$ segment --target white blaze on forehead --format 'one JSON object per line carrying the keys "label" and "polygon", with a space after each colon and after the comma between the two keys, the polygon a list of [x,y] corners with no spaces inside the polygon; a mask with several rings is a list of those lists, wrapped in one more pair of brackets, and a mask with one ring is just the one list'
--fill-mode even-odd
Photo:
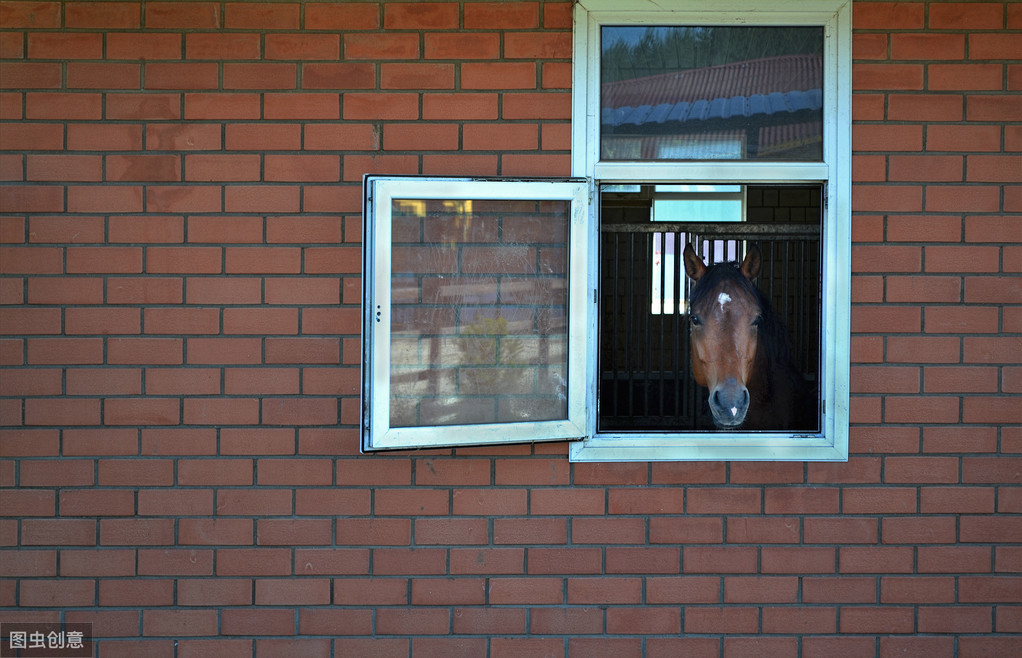
{"label": "white blaze on forehead", "polygon": [[726,292],[721,292],[718,297],[718,302],[720,306],[722,312],[724,312],[726,304],[733,300],[731,298]]}

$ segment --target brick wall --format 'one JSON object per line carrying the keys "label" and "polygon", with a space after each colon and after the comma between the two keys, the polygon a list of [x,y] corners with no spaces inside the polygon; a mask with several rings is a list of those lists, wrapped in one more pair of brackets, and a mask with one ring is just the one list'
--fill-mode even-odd
{"label": "brick wall", "polygon": [[569,174],[571,7],[567,2],[32,2],[0,1],[0,546],[0,621],[93,622],[101,656],[292,655],[713,655],[1008,655],[1022,643],[1022,358],[1022,165],[1022,4],[1011,2],[857,2],[854,9],[854,169],[851,456],[848,463],[698,463],[568,464],[565,444],[360,456],[358,451],[361,177],[366,172],[517,176]]}

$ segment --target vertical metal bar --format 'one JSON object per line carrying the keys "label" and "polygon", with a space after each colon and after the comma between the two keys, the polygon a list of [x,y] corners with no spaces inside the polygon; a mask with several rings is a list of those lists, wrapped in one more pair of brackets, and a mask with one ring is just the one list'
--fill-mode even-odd
{"label": "vertical metal bar", "polygon": [[636,251],[636,233],[629,233],[629,279],[625,282],[628,293],[624,299],[624,374],[625,380],[628,384],[628,416],[635,416],[635,388],[632,373],[632,346],[634,342],[632,337],[633,323],[635,319],[635,273]]}
{"label": "vertical metal bar", "polygon": [[672,273],[674,284],[672,299],[674,313],[672,320],[673,327],[672,366],[673,402],[672,410],[674,417],[679,416],[681,411],[680,398],[682,385],[680,359],[681,323],[682,306],[684,297],[680,272],[683,265],[683,252],[682,239],[683,233],[677,231],[674,235],[674,255]]}
{"label": "vertical metal bar", "polygon": [[640,265],[643,276],[639,280],[644,283],[638,312],[643,331],[645,349],[639,349],[644,378],[643,385],[643,411],[645,416],[650,416],[650,396],[652,337],[652,323],[650,311],[652,303],[652,274],[651,263],[644,259],[652,256],[652,233],[643,233],[643,257],[644,265]]}

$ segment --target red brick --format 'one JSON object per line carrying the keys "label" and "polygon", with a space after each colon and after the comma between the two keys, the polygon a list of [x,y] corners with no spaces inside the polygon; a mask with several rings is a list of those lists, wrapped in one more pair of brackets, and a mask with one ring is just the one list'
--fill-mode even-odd
{"label": "red brick", "polygon": [[200,182],[222,182],[229,181],[242,182],[259,180],[261,173],[261,164],[259,156],[255,154],[197,154],[185,156],[184,161],[185,169],[184,180]]}
{"label": "red brick", "polygon": [[[498,59],[500,46],[499,34],[494,33],[425,33],[424,38],[424,58],[429,59],[454,59],[459,60]],[[467,64],[462,64],[463,72]]]}
{"label": "red brick", "polygon": [[415,59],[419,58],[419,38],[417,34],[396,32],[398,33],[378,33],[366,34],[348,33],[344,35],[343,49],[346,60],[383,60],[398,59],[402,60]]}
{"label": "red brick", "polygon": [[511,4],[491,2],[475,3],[465,6],[465,27],[471,29],[527,29],[539,27],[538,5],[534,3]]}
{"label": "red brick", "polygon": [[457,150],[459,146],[459,127],[454,124],[428,124],[417,123],[413,124],[390,124],[385,127],[383,135],[383,149],[388,150],[430,150]]}
{"label": "red brick", "polygon": [[[522,175],[522,172],[513,172],[506,168],[502,170],[498,165],[498,158],[494,155],[473,155],[452,154],[448,155],[427,155],[422,158],[422,173],[439,176],[495,176],[499,174],[510,176],[517,174]],[[530,175],[554,175],[549,172],[544,173],[533,168]]]}
{"label": "red brick", "polygon": [[[340,300],[339,282],[333,278],[266,278],[265,283],[265,303],[270,304],[337,304]],[[286,341],[290,341],[295,339],[280,339],[282,345],[287,345]]]}
{"label": "red brick", "polygon": [[215,29],[222,28],[221,17],[218,4],[205,2],[167,2],[156,5],[145,5],[145,23],[148,28],[198,28]]}
{"label": "red brick", "polygon": [[994,368],[931,367],[924,369],[924,390],[928,393],[997,393],[997,374]]}
{"label": "red brick", "polygon": [[221,197],[222,189],[218,186],[190,186],[168,185],[166,186],[151,186],[147,188],[145,204],[149,212],[169,212],[173,213],[196,212],[221,212]]}
{"label": "red brick", "polygon": [[445,608],[381,608],[377,614],[377,633],[385,635],[442,635],[447,634],[450,624],[450,610]]}
{"label": "red brick", "polygon": [[808,603],[876,603],[877,598],[877,588],[876,579],[872,577],[824,577],[818,576],[803,578],[803,602]]}
{"label": "red brick", "polygon": [[44,516],[51,517],[56,514],[56,499],[53,491],[4,489],[3,493],[5,500],[5,505],[1,516],[23,517],[34,516]]}
{"label": "red brick", "polygon": [[969,53],[970,59],[1016,60],[1022,58],[1022,48],[1011,34],[1005,33],[989,33],[979,32],[969,34]]}
{"label": "red brick", "polygon": [[226,636],[293,636],[295,628],[294,609],[285,609],[232,608],[223,611],[220,632]]}
{"label": "red brick", "polygon": [[872,185],[853,185],[852,204],[854,211],[879,212],[918,212],[922,210],[922,190],[919,186],[904,185],[894,186]]}
{"label": "red brick", "polygon": [[180,94],[172,93],[166,93],[118,94],[110,93],[106,95],[106,119],[160,119],[173,120],[180,119]]}
{"label": "red brick", "polygon": [[409,519],[365,519],[350,518],[337,520],[337,542],[352,545],[390,545],[398,546],[410,544],[411,526]]}
{"label": "red brick", "polygon": [[174,515],[180,516],[197,515],[210,515],[214,512],[213,492],[209,490],[190,489],[186,490],[153,490],[140,490],[138,494],[138,514],[145,516]]}
{"label": "red brick", "polygon": [[168,303],[180,303],[182,299],[182,283],[180,279],[151,277],[143,278],[125,278],[119,277],[108,281],[107,290],[107,303],[111,304]]}
{"label": "red brick", "polygon": [[963,59],[965,52],[965,35],[949,33],[893,33],[891,37],[891,58],[897,60],[924,60],[930,62],[937,60]]}
{"label": "red brick", "polygon": [[264,98],[264,115],[266,119],[340,119],[340,112],[337,94],[327,93],[320,94],[306,93],[302,94],[274,93],[265,93]]}
{"label": "red brick", "polygon": [[169,486],[174,484],[174,464],[172,460],[134,459],[118,459],[114,460],[100,460],[98,468],[98,484],[102,486]]}
{"label": "red brick", "polygon": [[928,151],[1000,151],[1000,128],[996,126],[978,125],[931,125],[926,127],[926,147]]}
{"label": "red brick", "polygon": [[380,89],[454,89],[455,71],[453,64],[429,63],[383,63],[381,67]]}
{"label": "red brick", "polygon": [[[261,282],[258,278],[240,277],[235,276],[231,278],[213,277],[189,277],[188,286],[187,304],[222,304],[226,305],[237,304],[258,304],[262,301],[261,296]],[[225,345],[229,344],[250,346],[251,342],[246,341],[238,342],[237,339],[226,339]],[[203,343],[191,340],[189,347]]]}
{"label": "red brick", "polygon": [[690,607],[685,609],[685,633],[690,634],[711,633],[715,634],[728,633],[756,633],[758,626],[758,616],[754,608],[734,606],[736,607]]}
{"label": "red brick", "polygon": [[256,364],[261,363],[260,341],[256,339],[228,338],[216,338],[210,339],[190,338],[187,345],[187,363],[192,364]]}
{"label": "red brick", "polygon": [[297,60],[301,61],[316,60],[337,60],[340,55],[340,43],[338,35],[330,34],[268,34],[265,38],[265,58],[271,60]]}
{"label": "red brick", "polygon": [[69,545],[92,546],[96,545],[97,531],[97,521],[88,519],[23,519],[21,523],[21,546],[57,545]]}
{"label": "red brick", "polygon": [[684,501],[670,489],[651,488],[653,489],[611,489],[608,496],[608,512],[612,514],[679,514],[684,513]]}
{"label": "red brick", "polygon": [[[101,456],[124,455],[128,456],[138,454],[138,431],[134,429],[105,429],[73,429],[63,430],[61,440],[61,451],[64,456]],[[13,442],[13,439],[5,439],[5,441]]]}
{"label": "red brick", "polygon": [[1000,364],[1004,362],[1004,355],[1011,354],[1012,350],[1016,350],[1018,345],[1018,339],[1010,336],[977,336],[964,338],[963,362],[968,363],[977,363]]}
{"label": "red brick", "polygon": [[26,159],[26,180],[49,181],[88,181],[97,182],[102,180],[102,160],[99,156],[83,155],[30,155]]}
{"label": "red brick", "polygon": [[532,60],[545,59],[567,59],[571,57],[571,37],[565,32],[509,32],[504,34],[504,57],[511,59],[528,59]]}
{"label": "red brick", "polygon": [[104,242],[104,218],[83,216],[79,217],[64,217],[34,216],[29,219],[29,243],[77,243]]}
{"label": "red brick", "polygon": [[947,2],[929,8],[929,25],[931,29],[977,30],[998,29],[1004,27],[1002,5],[993,3],[980,3]]}
{"label": "red brick", "polygon": [[226,119],[246,120],[260,119],[261,113],[260,94],[238,92],[218,93],[185,93],[184,118],[191,120],[205,120]]}
{"label": "red brick", "polygon": [[[374,89],[376,85],[376,65],[372,63],[359,63],[344,62],[340,63],[302,63],[302,89]],[[306,130],[322,130],[330,127],[324,126],[306,126]],[[307,142],[306,149],[310,148]]]}
{"label": "red brick", "polygon": [[[343,119],[348,120],[414,120],[419,118],[419,95],[399,92],[388,93],[356,92],[348,92],[343,95]],[[426,116],[424,111],[422,118],[427,119],[443,118],[448,119],[453,117]]]}
{"label": "red brick", "polygon": [[15,335],[30,335],[61,334],[61,329],[60,309],[38,308],[0,308],[0,334]]}
{"label": "red brick", "polygon": [[343,30],[347,31],[356,30],[375,29],[379,28],[379,11],[377,5],[351,5],[347,4],[337,5],[326,3],[314,3],[305,7],[305,27],[309,30]]}
{"label": "red brick", "polygon": [[182,55],[181,42],[181,34],[145,32],[107,32],[106,37],[106,51],[108,59],[121,60],[171,60],[180,59]]}
{"label": "red brick", "polygon": [[177,596],[179,605],[186,606],[235,606],[252,604],[252,581],[245,579],[219,579],[215,580],[197,579],[182,579],[177,582],[178,592]]}
{"label": "red brick", "polygon": [[333,155],[304,155],[298,156],[269,154],[264,157],[264,181],[327,182],[336,182],[340,180],[340,157]]}
{"label": "red brick", "polygon": [[390,489],[376,489],[374,511],[378,515],[388,516],[395,515],[407,515],[412,514],[426,516],[445,515],[450,513],[450,509],[447,490],[430,490],[421,488],[416,490]]}
{"label": "red brick", "polygon": [[188,239],[189,243],[241,243],[262,242],[263,222],[261,218],[255,217],[189,217],[187,221]]}
{"label": "red brick", "polygon": [[981,182],[1022,182],[1022,169],[1019,165],[1019,155],[972,155],[967,158],[967,180]]}
{"label": "red brick", "polygon": [[253,484],[253,465],[250,459],[221,459],[212,460],[178,460],[178,486],[249,486]]}
{"label": "red brick", "polygon": [[854,90],[922,90],[924,66],[913,64],[886,64],[858,63],[853,70],[853,80],[852,84]]}
{"label": "red brick", "polygon": [[169,428],[165,429],[142,429],[141,454],[152,455],[208,455],[215,454],[216,435],[213,429]]}
{"label": "red brick", "polygon": [[225,211],[231,212],[297,212],[300,205],[299,188],[295,186],[277,185],[263,185],[259,186],[245,185],[228,186],[225,190]]}
{"label": "red brick", "polygon": [[1018,121],[1022,115],[1022,104],[1017,102],[1017,95],[1009,94],[1001,95],[970,95],[967,106],[966,121]]}
{"label": "red brick", "polygon": [[889,99],[888,118],[893,121],[961,121],[963,117],[963,98],[959,95],[919,94],[892,94]]}
{"label": "red brick", "polygon": [[172,519],[150,519],[127,518],[123,519],[101,519],[100,524],[100,543],[104,545],[132,546],[155,545],[170,545],[174,543],[174,523]]}
{"label": "red brick", "polygon": [[8,212],[59,212],[64,211],[63,188],[54,186],[35,187],[27,186],[11,186],[0,187],[0,205]]}
{"label": "red brick", "polygon": [[421,548],[409,549],[385,548],[387,549],[374,549],[373,570],[374,575],[441,575],[446,573],[446,550],[442,549]]}
{"label": "red brick", "polygon": [[271,579],[257,579],[255,583],[255,605],[321,605],[330,603],[330,583],[329,579],[304,578],[283,580]]}
{"label": "red brick", "polygon": [[384,6],[384,28],[393,30],[422,29],[446,29],[457,28],[459,23],[459,4],[451,2],[427,2],[423,3],[393,2]]}
{"label": "red brick", "polygon": [[299,373],[297,369],[278,368],[240,369],[227,368],[225,372],[224,392],[229,395],[284,394],[299,394]]}
{"label": "red brick", "polygon": [[567,587],[567,603],[577,605],[595,605],[639,603],[641,599],[642,578],[604,576],[589,578],[573,578],[568,580]]}
{"label": "red brick", "polygon": [[33,2],[5,5],[4,20],[5,28],[59,28],[61,24],[61,4],[57,2]]}
{"label": "red brick", "polygon": [[293,429],[285,428],[221,428],[220,433],[220,453],[224,455],[295,455],[295,433]]}
{"label": "red brick", "polygon": [[28,274],[62,274],[64,249],[51,247],[6,247],[0,249],[0,259],[2,263],[0,267],[0,273],[7,274],[23,273]]}
{"label": "red brick", "polygon": [[570,119],[570,94],[562,93],[533,93],[523,92],[506,94],[503,97],[503,118],[508,120],[523,119]]}
{"label": "red brick", "polygon": [[619,543],[632,544],[642,544],[645,534],[645,521],[640,518],[582,518],[571,520],[572,536],[572,542],[576,544],[615,544]]}
{"label": "red brick", "polygon": [[259,474],[258,481],[260,485],[279,486],[283,485],[300,486],[332,485],[333,481],[333,471],[331,461],[318,459],[293,459],[273,460],[260,459],[257,463]]}
{"label": "red brick", "polygon": [[887,59],[889,35],[885,34],[867,33],[855,33],[852,38],[852,46],[853,60],[883,60]]}
{"label": "red brick", "polygon": [[27,36],[27,50],[29,59],[52,59],[65,60],[88,59],[93,60],[102,59],[102,34],[98,33],[72,32],[30,32]]}
{"label": "red brick", "polygon": [[[179,535],[178,544],[183,545],[248,545],[253,543],[253,523],[251,519],[242,519],[204,518],[190,519],[184,518],[179,521]],[[211,573],[212,567],[212,559],[211,554],[208,565],[207,573]],[[185,573],[194,573],[190,569]]]}
{"label": "red brick", "polygon": [[19,603],[24,606],[32,608],[45,607],[67,607],[90,606],[95,604],[95,582],[91,580],[34,580],[24,579],[20,581],[19,596]]}
{"label": "red brick", "polygon": [[492,120],[498,117],[498,95],[485,93],[467,93],[447,94],[434,92],[422,94],[422,120],[449,120],[453,119],[468,120]]}
{"label": "red brick", "polygon": [[888,180],[895,181],[907,181],[930,182],[945,181],[958,182],[963,179],[963,159],[959,156],[929,156],[890,155],[889,159]]}

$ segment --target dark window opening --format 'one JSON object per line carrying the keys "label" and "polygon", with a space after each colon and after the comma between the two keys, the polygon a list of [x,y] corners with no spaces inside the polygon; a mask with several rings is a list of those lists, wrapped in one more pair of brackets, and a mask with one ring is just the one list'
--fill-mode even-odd
{"label": "dark window opening", "polygon": [[741,261],[753,244],[763,256],[757,284],[787,326],[797,366],[817,398],[810,403],[816,416],[795,431],[819,432],[819,404],[820,344],[822,186],[738,185],[711,186],[607,185],[601,189],[600,226],[600,324],[598,432],[652,431],[715,431],[707,404],[708,391],[695,383],[691,371],[690,318],[688,303],[692,285],[685,272],[681,251],[690,242],[707,264],[723,261]]}

